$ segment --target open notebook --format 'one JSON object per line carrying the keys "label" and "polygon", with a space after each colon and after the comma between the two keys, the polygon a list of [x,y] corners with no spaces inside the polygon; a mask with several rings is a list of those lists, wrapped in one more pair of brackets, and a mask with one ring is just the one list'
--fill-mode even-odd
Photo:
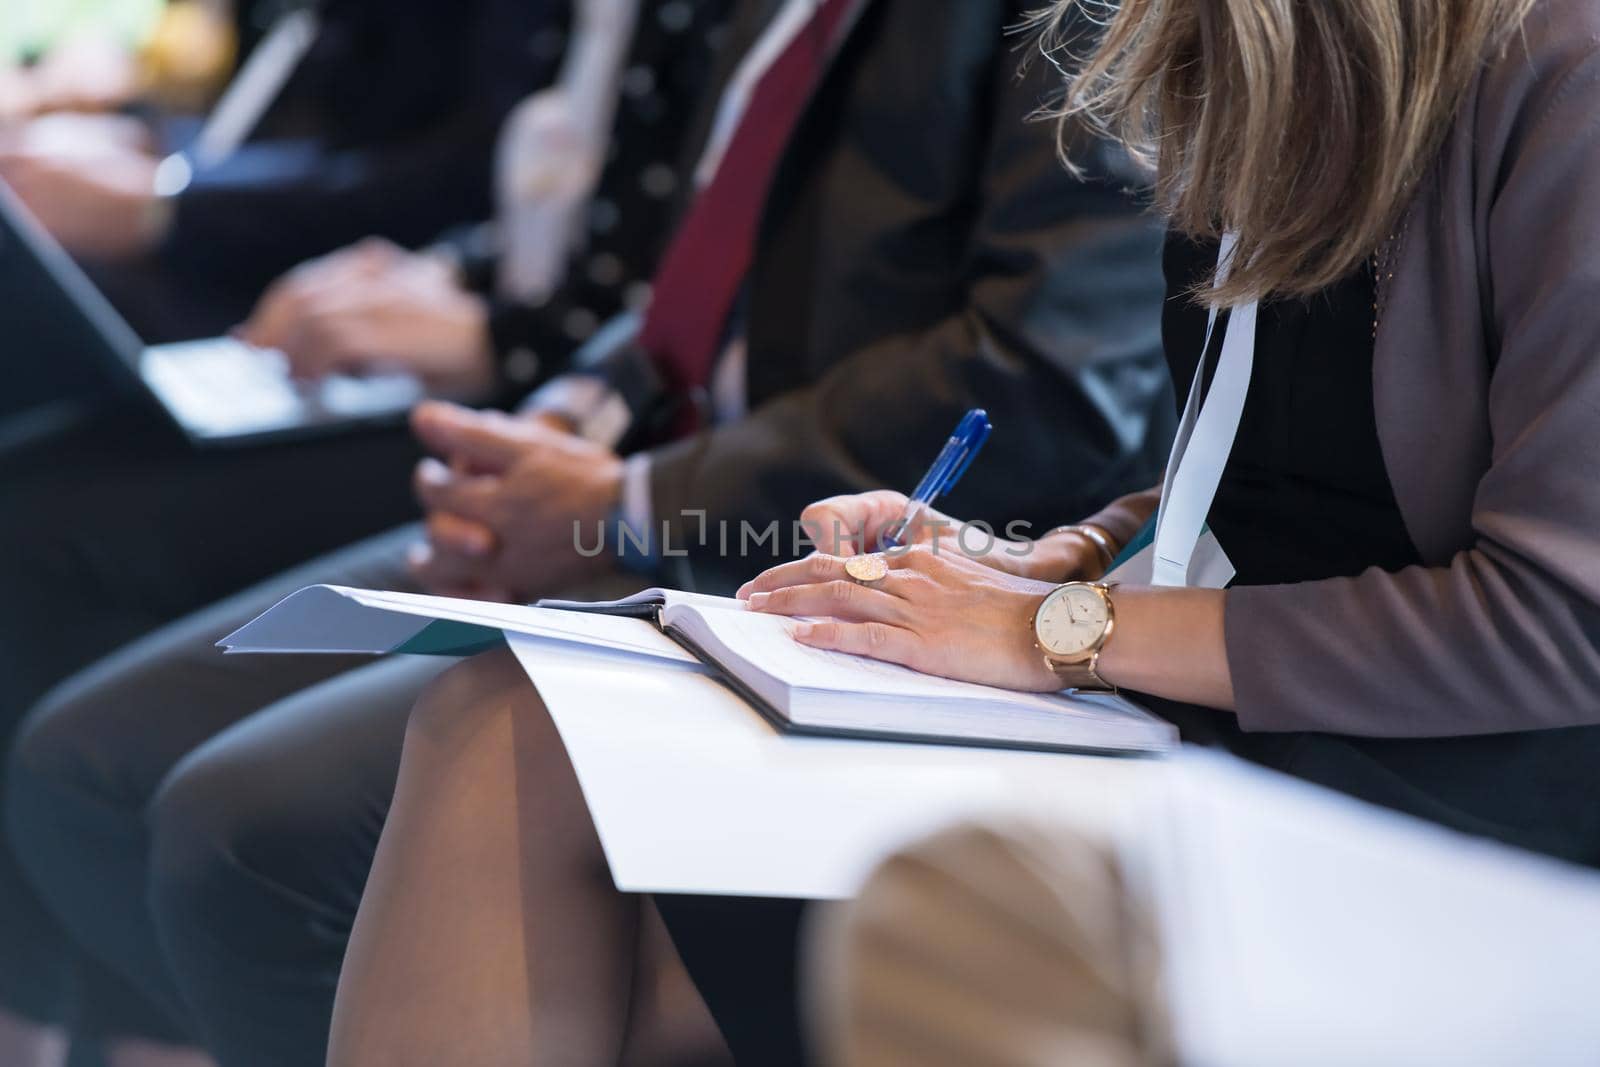
{"label": "open notebook", "polygon": [[508,632],[659,660],[696,661],[709,667],[780,729],[791,733],[1121,753],[1160,752],[1177,745],[1175,728],[1120,697],[1028,694],[940,678],[851,655],[809,648],[792,640],[793,620],[746,611],[741,601],[661,589],[648,590],[624,600],[598,603],[543,601],[529,608],[443,598],[319,586],[301,590],[218,644],[231,652],[413,652],[462,655],[490,646]]}

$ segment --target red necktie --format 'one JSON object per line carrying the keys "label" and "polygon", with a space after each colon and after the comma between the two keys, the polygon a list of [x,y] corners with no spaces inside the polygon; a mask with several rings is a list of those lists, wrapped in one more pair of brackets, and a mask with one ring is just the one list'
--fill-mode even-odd
{"label": "red necktie", "polygon": [[653,282],[653,295],[639,340],[676,391],[684,392],[708,385],[727,321],[754,254],[756,231],[780,159],[823,72],[843,19],[862,0],[822,0],[805,27],[757,82],[711,181],[699,192],[664,255]]}

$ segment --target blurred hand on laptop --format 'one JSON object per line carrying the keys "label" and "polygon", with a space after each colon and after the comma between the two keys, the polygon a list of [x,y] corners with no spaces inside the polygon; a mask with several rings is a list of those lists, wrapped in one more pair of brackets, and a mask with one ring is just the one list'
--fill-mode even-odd
{"label": "blurred hand on laptop", "polygon": [[623,460],[611,450],[559,429],[559,423],[546,418],[473,411],[451,404],[429,401],[413,412],[413,426],[422,442],[440,459],[425,459],[417,468],[414,487],[427,514],[427,541],[415,548],[411,562],[414,575],[432,593],[505,601],[529,601],[605,572],[612,565],[606,553],[583,555],[576,546],[597,544],[596,527],[609,519],[621,500]]}
{"label": "blurred hand on laptop", "polygon": [[381,239],[370,239],[299,266],[270,287],[236,335],[250,344],[283,352],[295,377],[314,381],[332,374],[358,375],[399,372],[415,373],[434,394],[465,399],[483,397],[492,387],[496,376],[484,301],[462,287],[453,268],[435,256],[409,252]]}

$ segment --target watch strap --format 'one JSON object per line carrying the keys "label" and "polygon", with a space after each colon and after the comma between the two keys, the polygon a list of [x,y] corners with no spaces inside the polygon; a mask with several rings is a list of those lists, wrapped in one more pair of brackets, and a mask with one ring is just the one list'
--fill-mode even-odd
{"label": "watch strap", "polygon": [[1063,663],[1047,657],[1047,661],[1064,686],[1079,692],[1113,694],[1117,692],[1116,687],[1105,680],[1098,672],[1098,663],[1101,651],[1096,650],[1089,659],[1075,663]]}

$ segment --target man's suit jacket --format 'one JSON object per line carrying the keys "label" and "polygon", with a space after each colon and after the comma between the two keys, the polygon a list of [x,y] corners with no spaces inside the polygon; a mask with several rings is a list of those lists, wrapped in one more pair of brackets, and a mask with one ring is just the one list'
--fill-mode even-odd
{"label": "man's suit jacket", "polygon": [[425,243],[450,226],[486,217],[491,212],[493,151],[503,119],[521,98],[549,83],[561,58],[565,5],[554,0],[323,0],[319,37],[272,106],[252,141],[217,166],[198,169],[191,186],[177,198],[173,226],[162,249],[164,262],[188,281],[253,297],[266,283],[301,261],[375,233],[409,246]]}
{"label": "man's suit jacket", "polygon": [[[945,505],[952,513],[1002,526],[1015,518],[1043,527],[1081,518],[1114,496],[1155,483],[1174,414],[1160,348],[1160,231],[1126,192],[1135,182],[1110,152],[1083,145],[1084,179],[1071,177],[1057,157],[1056,123],[1035,118],[1059,85],[1052,66],[1041,59],[1023,66],[1030,40],[1010,33],[1031,6],[1030,0],[872,0],[834,60],[790,145],[768,202],[741,318],[748,345],[748,416],[691,438],[654,446],[651,469],[655,522],[671,524],[673,548],[687,547],[689,573],[669,577],[721,588],[772,562],[769,546],[763,559],[723,559],[717,534],[699,546],[700,519],[790,524],[805,503],[832,494],[884,487],[911,490],[965,409],[987,407],[997,429],[981,458]],[[641,416],[661,399],[648,358],[632,345],[589,355]],[[724,66],[731,70],[776,0],[743,4]]]}

